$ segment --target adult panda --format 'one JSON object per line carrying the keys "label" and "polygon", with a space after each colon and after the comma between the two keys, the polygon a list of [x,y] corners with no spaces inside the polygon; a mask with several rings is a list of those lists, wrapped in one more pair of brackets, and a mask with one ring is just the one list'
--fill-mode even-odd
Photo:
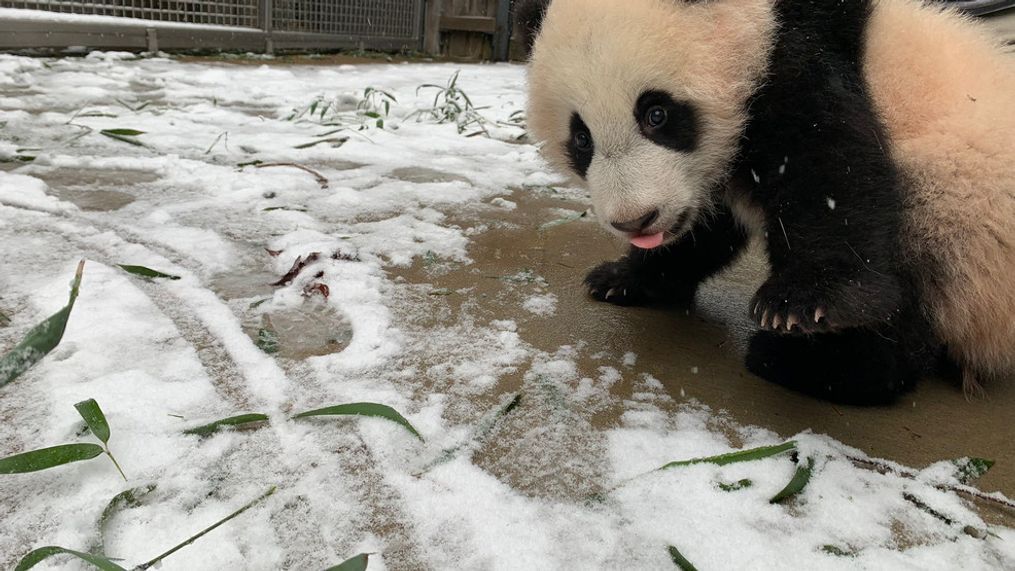
{"label": "adult panda", "polygon": [[699,283],[733,263],[752,235],[764,236],[771,272],[748,308],[760,328],[750,342],[747,367],[764,378],[839,402],[866,404],[890,403],[929,370],[947,363],[972,390],[981,381],[1015,371],[1015,59],[975,23],[956,13],[912,0],[521,0],[515,9],[530,52],[528,126],[550,163],[588,187],[600,222],[633,245],[629,256],[594,269],[585,280],[595,299],[626,305],[692,300]]}

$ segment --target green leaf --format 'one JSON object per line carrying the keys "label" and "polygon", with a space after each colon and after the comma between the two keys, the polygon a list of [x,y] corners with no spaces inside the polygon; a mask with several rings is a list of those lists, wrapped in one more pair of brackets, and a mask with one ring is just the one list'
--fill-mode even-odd
{"label": "green leaf", "polygon": [[983,476],[995,465],[995,461],[981,458],[965,458],[952,461],[956,468],[956,478],[963,484],[969,484]]}
{"label": "green leaf", "polygon": [[368,564],[368,560],[369,554],[360,554],[343,562],[324,571],[366,571]]}
{"label": "green leaf", "polygon": [[771,504],[779,503],[798,494],[803,491],[811,479],[815,462],[813,458],[808,458],[806,466],[799,465],[793,477],[786,487],[773,497],[770,501]]}
{"label": "green leaf", "polygon": [[0,459],[0,474],[11,474],[35,472],[71,463],[92,459],[98,456],[104,452],[103,447],[97,444],[80,443],[82,444],[66,444],[27,452],[10,456]]}
{"label": "green leaf", "polygon": [[184,434],[206,437],[227,428],[249,428],[245,425],[264,422],[269,420],[268,415],[257,413],[250,413],[226,418],[201,426],[185,430]]}
{"label": "green leaf", "polygon": [[134,135],[125,134],[122,132],[128,132],[137,134],[141,134],[143,132],[126,129],[114,129],[112,130],[101,130],[100,134],[107,137],[123,142],[136,146],[145,146],[144,143],[134,138]]}
{"label": "green leaf", "polygon": [[142,571],[157,566],[166,558],[178,551],[192,544],[215,529],[237,517],[254,506],[275,493],[277,488],[273,486],[260,496],[247,504],[191,537],[149,561],[136,566],[132,571]]}
{"label": "green leaf", "polygon": [[668,551],[671,559],[674,564],[683,571],[697,571],[696,567],[685,558],[675,546],[668,546]]}
{"label": "green leaf", "polygon": [[274,354],[279,352],[280,348],[279,340],[277,334],[269,329],[260,329],[258,332],[258,336],[255,342],[255,345],[267,354]]}
{"label": "green leaf", "polygon": [[118,494],[111,499],[97,521],[97,525],[99,532],[99,540],[96,545],[101,551],[105,551],[105,531],[106,525],[115,514],[123,509],[140,507],[142,504],[141,499],[153,492],[157,488],[156,484],[147,484],[147,485],[126,490]]}
{"label": "green leaf", "polygon": [[10,322],[11,321],[9,317],[1,311],[0,312],[0,327],[6,327]]}
{"label": "green leaf", "polygon": [[125,569],[101,556],[70,550],[62,547],[54,546],[48,546],[34,550],[23,557],[15,568],[15,571],[26,571],[46,559],[52,556],[62,554],[68,554],[76,557],[103,571],[126,571]]}
{"label": "green leaf", "polygon": [[752,480],[748,479],[742,479],[737,482],[733,483],[725,483],[719,482],[718,487],[723,491],[728,492],[732,492],[741,490],[749,488],[753,486]]}
{"label": "green leaf", "polygon": [[760,460],[790,451],[796,448],[796,441],[790,441],[779,445],[760,447],[716,456],[673,462],[664,465],[657,469],[657,471],[670,469],[676,467],[687,466],[706,463],[721,466],[736,463]]}
{"label": "green leaf", "polygon": [[141,135],[146,133],[138,130],[131,129],[108,129],[100,131],[100,133],[105,134],[132,137]]}
{"label": "green leaf", "polygon": [[442,450],[438,456],[423,467],[416,475],[422,475],[437,466],[450,461],[463,451],[477,446],[482,443],[493,430],[501,419],[516,409],[522,401],[522,393],[517,393],[507,403],[488,413],[478,422],[471,435],[463,441],[456,445]]}
{"label": "green leaf", "polygon": [[822,551],[830,555],[833,555],[839,557],[854,557],[856,553],[846,550],[834,545],[829,544],[821,547]]}
{"label": "green leaf", "polygon": [[305,412],[295,415],[294,419],[323,416],[364,416],[382,418],[397,423],[405,428],[416,437],[422,441],[424,440],[414,427],[396,410],[388,406],[375,403],[350,403]]}
{"label": "green leaf", "polygon": [[173,280],[181,280],[180,276],[171,275],[142,266],[117,264],[119,267],[125,271],[131,274],[147,278],[161,278]]}
{"label": "green leaf", "polygon": [[72,285],[68,304],[55,314],[30,330],[23,341],[0,359],[0,388],[18,377],[31,367],[40,361],[61,342],[68,320],[79,292],[85,262],[82,260],[79,265]]}
{"label": "green leaf", "polygon": [[108,443],[110,436],[110,431],[108,423],[102,410],[94,399],[89,399],[74,405],[88,426],[91,431],[98,439],[104,443]]}

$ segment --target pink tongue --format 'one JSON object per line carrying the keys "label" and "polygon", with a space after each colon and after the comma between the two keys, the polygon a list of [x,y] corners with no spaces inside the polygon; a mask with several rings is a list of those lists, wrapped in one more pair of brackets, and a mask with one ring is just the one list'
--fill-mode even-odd
{"label": "pink tongue", "polygon": [[643,249],[653,249],[662,245],[664,238],[664,234],[661,232],[656,234],[639,236],[631,238],[630,241],[633,246]]}

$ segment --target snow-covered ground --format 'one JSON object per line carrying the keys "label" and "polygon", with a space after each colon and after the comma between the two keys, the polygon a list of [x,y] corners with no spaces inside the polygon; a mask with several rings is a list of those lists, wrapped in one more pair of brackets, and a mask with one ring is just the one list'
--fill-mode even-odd
{"label": "snow-covered ground", "polygon": [[[947,461],[909,478],[859,467],[863,454],[820,435],[777,435],[670,394],[664,380],[640,373],[638,356],[622,351],[600,359],[597,375],[580,374],[581,345],[538,350],[513,319],[483,311],[479,294],[435,320],[427,302],[448,294],[405,276],[413,267],[470,266],[470,241],[497,229],[481,221],[490,212],[511,212],[562,180],[548,172],[535,147],[520,142],[511,116],[524,107],[524,69],[511,65],[264,66],[129,59],[114,53],[79,59],[0,58],[0,166],[0,309],[12,322],[0,325],[0,352],[12,348],[30,327],[63,306],[77,260],[88,259],[82,289],[62,344],[40,364],[0,390],[0,456],[67,442],[93,442],[72,405],[92,397],[103,407],[113,431],[110,446],[130,480],[126,484],[103,458],[30,474],[0,476],[0,566],[8,568],[35,546],[50,545],[106,553],[128,568],[161,553],[276,485],[274,496],[162,562],[162,569],[323,569],[357,553],[372,552],[371,569],[673,569],[668,547],[674,546],[699,569],[1015,569],[1015,531],[986,524],[968,501],[935,485],[957,483]],[[769,503],[798,469],[789,454],[725,466],[700,464],[641,475],[669,462],[784,442],[787,436],[798,441],[800,465],[814,459],[813,478],[801,494],[782,503]],[[437,92],[420,84],[445,84],[460,69],[458,83],[487,120],[489,136],[437,122],[427,113]],[[364,400],[393,406],[419,430],[425,442],[385,419],[288,420],[299,411]],[[502,279],[522,296],[525,319],[553,319],[558,300],[532,275]],[[273,418],[269,426],[199,438],[182,430],[243,412],[264,412]],[[110,500],[123,490],[155,485],[135,506],[99,519]],[[147,281],[121,271],[115,264],[142,264],[183,279]],[[267,286],[316,253],[289,285]],[[605,424],[592,419],[609,406],[622,411]],[[637,388],[623,397],[612,390],[622,378]],[[144,131],[141,135],[104,136],[103,129]],[[384,89],[398,101],[366,93],[367,88]]]}

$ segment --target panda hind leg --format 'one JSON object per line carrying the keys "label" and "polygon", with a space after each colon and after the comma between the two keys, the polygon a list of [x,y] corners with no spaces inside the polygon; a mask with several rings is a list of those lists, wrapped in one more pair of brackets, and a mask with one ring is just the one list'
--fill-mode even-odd
{"label": "panda hind leg", "polygon": [[805,394],[840,404],[866,406],[889,405],[913,388],[920,377],[926,374],[933,359],[929,350],[920,338],[892,338],[888,335],[899,331],[877,331],[862,327],[835,332],[803,336],[791,336],[769,331],[758,331],[751,340],[746,361],[747,367],[751,372],[767,380]]}

